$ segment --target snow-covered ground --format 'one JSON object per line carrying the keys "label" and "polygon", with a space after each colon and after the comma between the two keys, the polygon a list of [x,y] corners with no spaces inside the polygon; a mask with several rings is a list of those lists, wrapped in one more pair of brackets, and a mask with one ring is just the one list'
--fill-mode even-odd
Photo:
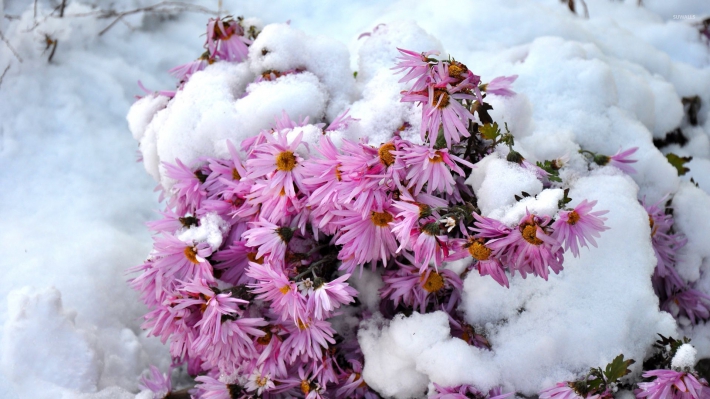
{"label": "snow-covered ground", "polygon": [[[590,18],[574,15],[558,0],[454,1],[390,2],[378,1],[281,1],[224,2],[223,9],[236,15],[259,18],[266,23],[291,21],[291,26],[312,35],[324,35],[348,45],[351,68],[360,72],[362,100],[352,111],[367,126],[381,126],[389,117],[396,126],[406,119],[401,108],[388,109],[388,99],[379,100],[373,86],[385,93],[394,86],[366,85],[391,56],[394,45],[419,46],[431,39],[412,25],[413,21],[438,42],[438,46],[482,76],[520,75],[514,87],[519,96],[495,104],[494,118],[508,123],[524,156],[535,161],[570,155],[572,166],[582,164],[576,146],[608,154],[633,146],[640,146],[634,178],[603,169],[588,176],[567,176],[574,184],[571,197],[597,199],[601,208],[611,210],[608,230],[596,248],[566,262],[564,272],[548,281],[513,279],[509,290],[473,274],[465,283],[464,305],[469,322],[487,326],[496,352],[482,352],[452,339],[439,314],[390,322],[373,319],[360,337],[364,353],[372,359],[364,374],[368,384],[386,394],[406,397],[422,391],[430,381],[449,384],[472,383],[486,388],[499,384],[528,394],[607,362],[620,352],[642,358],[657,334],[692,336],[700,357],[710,357],[710,325],[678,326],[670,315],[660,311],[649,280],[655,263],[644,211],[638,206],[637,197],[653,203],[673,192],[677,227],[690,241],[679,256],[678,268],[683,278],[710,293],[710,197],[710,90],[710,48],[690,23],[710,15],[710,3],[704,0],[626,2],[586,0]],[[145,308],[126,283],[125,269],[143,262],[152,245],[144,222],[157,218],[156,182],[136,160],[136,146],[125,118],[138,90],[138,79],[149,89],[173,89],[175,81],[165,71],[199,56],[207,14],[188,12],[172,15],[133,14],[99,37],[99,32],[113,20],[79,15],[92,11],[91,2],[68,1],[64,18],[44,18],[58,2],[39,1],[36,19],[30,1],[5,0],[0,28],[8,42],[0,42],[0,73],[9,65],[0,85],[0,254],[0,398],[132,398],[138,391],[138,378],[150,363],[168,369],[168,350],[155,338],[146,338],[140,327]],[[471,179],[483,212],[497,218],[518,218],[522,208],[505,207],[522,185],[533,195],[542,191],[494,160],[480,167]],[[690,143],[665,149],[681,156],[693,156],[688,173],[680,178],[651,141],[681,126]],[[702,102],[698,126],[690,126],[680,99],[698,95]],[[47,63],[46,36],[60,40],[51,63]],[[121,10],[154,4],[146,0],[131,0],[113,5]],[[558,197],[526,203],[533,209],[544,209]],[[426,332],[415,342],[400,339],[413,331]],[[383,23],[387,24],[365,39],[356,38]],[[217,0],[199,3],[216,11]],[[114,2],[102,1],[97,6],[107,8]],[[687,182],[692,176],[700,188]]]}

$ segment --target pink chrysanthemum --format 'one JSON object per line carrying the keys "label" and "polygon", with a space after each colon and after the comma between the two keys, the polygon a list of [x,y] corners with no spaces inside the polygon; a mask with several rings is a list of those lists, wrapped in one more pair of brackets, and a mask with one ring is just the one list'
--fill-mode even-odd
{"label": "pink chrysanthemum", "polygon": [[586,199],[581,202],[571,211],[560,211],[557,219],[552,225],[553,230],[552,237],[559,242],[564,244],[566,250],[570,250],[575,257],[579,257],[579,246],[587,246],[587,242],[596,247],[597,245],[594,239],[600,237],[600,232],[610,229],[604,225],[605,218],[600,216],[607,214],[607,210],[591,212],[597,201],[588,202]]}
{"label": "pink chrysanthemum", "polygon": [[405,76],[400,79],[399,83],[409,82],[411,80],[416,80],[412,86],[411,90],[416,91],[421,90],[426,88],[428,82],[432,79],[431,74],[431,69],[429,56],[440,54],[436,51],[430,51],[422,53],[418,53],[413,51],[397,48],[401,55],[397,58],[398,62],[395,67],[391,68],[396,74],[404,72],[407,72]]}
{"label": "pink chrysanthemum", "polygon": [[279,271],[275,271],[270,265],[266,264],[262,265],[254,262],[250,262],[250,266],[246,274],[257,282],[248,286],[253,289],[253,293],[257,294],[257,298],[271,302],[273,310],[282,316],[283,321],[289,316],[293,319],[297,319],[305,313],[305,302],[304,298],[298,291],[296,284],[288,279],[288,277]]}
{"label": "pink chrysanthemum", "polygon": [[455,182],[451,173],[452,171],[460,175],[464,174],[463,170],[455,163],[458,163],[473,168],[472,164],[456,156],[449,153],[448,149],[442,149],[436,150],[430,147],[413,145],[395,153],[400,156],[407,166],[407,173],[406,178],[409,182],[406,188],[414,188],[413,194],[416,195],[421,191],[425,184],[427,185],[426,192],[430,194],[435,191],[452,194],[455,187]]}
{"label": "pink chrysanthemum", "polygon": [[558,274],[562,269],[563,251],[559,242],[550,236],[548,228],[551,222],[550,217],[541,217],[526,212],[518,227],[512,230],[507,237],[491,240],[486,243],[494,252],[497,257],[503,257],[504,263],[508,263],[515,270],[519,271],[524,278],[529,272],[547,280],[549,272],[548,267]]}
{"label": "pink chrysanthemum", "polygon": [[205,375],[194,378],[199,383],[196,387],[196,389],[199,393],[199,399],[241,399],[246,396],[242,387],[236,384],[226,384],[208,375]]}
{"label": "pink chrysanthemum", "polygon": [[143,390],[148,390],[153,392],[154,398],[166,398],[172,389],[171,377],[170,376],[172,370],[172,366],[168,373],[161,373],[157,367],[150,365],[150,374],[147,376],[142,376],[139,383],[139,388]]}
{"label": "pink chrysanthemum", "polygon": [[673,220],[672,215],[665,214],[665,209],[657,205],[665,200],[665,198],[658,203],[650,205],[642,201],[642,204],[646,210],[649,216],[649,223],[651,230],[651,237],[653,246],[657,260],[655,274],[659,277],[667,280],[668,296],[673,291],[672,287],[680,288],[685,285],[674,269],[675,259],[677,251],[686,244],[687,239],[679,234],[672,232]]}
{"label": "pink chrysanthemum", "polygon": [[518,75],[513,75],[508,77],[504,76],[497,77],[487,84],[483,86],[481,90],[491,94],[508,97],[516,94],[510,87],[514,81],[518,78]]}
{"label": "pink chrysanthemum", "polygon": [[687,288],[673,294],[662,304],[661,309],[667,311],[676,318],[681,317],[687,317],[694,325],[701,320],[707,320],[710,316],[710,296],[695,289]]}
{"label": "pink chrysanthemum", "polygon": [[552,387],[544,390],[539,393],[539,398],[542,399],[598,399],[601,395],[594,394],[583,396],[576,392],[572,386],[570,382],[561,382]]}
{"label": "pink chrysanthemum", "polygon": [[594,156],[594,162],[601,166],[607,165],[609,164],[616,167],[625,173],[630,174],[635,174],[636,170],[631,166],[629,164],[638,162],[637,160],[630,157],[632,155],[638,150],[638,147],[634,147],[622,151],[621,149],[615,154],[611,156],[599,155]]}
{"label": "pink chrysanthemum", "polygon": [[308,294],[307,299],[307,307],[314,315],[316,319],[323,320],[328,318],[333,310],[338,308],[342,305],[352,302],[359,292],[351,287],[345,282],[350,276],[348,273],[329,282],[317,278],[312,289]]}
{"label": "pink chrysanthemum", "polygon": [[283,342],[283,354],[288,358],[290,362],[294,362],[298,358],[315,360],[321,358],[323,354],[323,349],[327,348],[329,344],[335,344],[333,337],[335,331],[329,322],[320,320],[310,319],[305,320],[300,318],[296,318],[294,323],[287,323],[287,329],[290,334],[288,338]]}
{"label": "pink chrysanthemum", "polygon": [[415,241],[412,245],[412,250],[415,255],[415,264],[420,265],[420,272],[429,267],[430,262],[434,263],[435,268],[441,265],[445,257],[448,256],[449,251],[447,243],[449,236],[440,234],[440,225],[438,221],[430,221],[422,226],[420,230],[416,233],[416,237]]}
{"label": "pink chrysanthemum", "polygon": [[476,99],[472,95],[461,92],[456,88],[451,86],[452,79],[449,77],[448,64],[441,62],[435,66],[434,83],[429,84],[427,91],[412,91],[405,94],[401,101],[406,102],[418,102],[423,105],[422,114],[421,136],[423,140],[429,139],[430,145],[434,146],[439,132],[439,128],[443,126],[443,131],[446,144],[450,148],[452,143],[458,143],[462,138],[471,136],[467,129],[468,122],[474,120],[473,115],[458,101]]}
{"label": "pink chrysanthemum", "polygon": [[265,257],[266,260],[279,264],[283,263],[285,256],[287,246],[293,236],[293,231],[290,227],[280,226],[263,219],[259,221],[248,223],[252,227],[241,236],[246,240],[246,246],[258,248],[257,254],[257,258]]}
{"label": "pink chrysanthemum", "polygon": [[267,184],[267,192],[274,195],[280,195],[282,191],[286,196],[296,197],[296,187],[302,190],[301,182],[304,177],[302,164],[303,158],[297,153],[297,149],[301,143],[303,132],[299,133],[290,144],[288,140],[286,131],[264,135],[266,142],[254,147],[250,158],[246,162],[248,173],[246,177],[250,179],[266,179]]}
{"label": "pink chrysanthemum", "polygon": [[162,163],[167,177],[176,180],[175,184],[171,187],[171,198],[169,206],[176,209],[176,213],[180,215],[184,215],[188,212],[194,213],[196,209],[200,208],[201,203],[207,196],[207,192],[202,186],[208,176],[199,169],[194,171],[186,166],[179,159],[175,159],[176,164]]}
{"label": "pink chrysanthemum", "polygon": [[394,219],[394,209],[388,208],[372,211],[369,217],[363,218],[360,212],[352,210],[332,210],[334,214],[343,218],[335,223],[342,226],[342,232],[335,242],[336,245],[344,245],[337,258],[343,260],[353,256],[358,265],[381,259],[386,265],[387,261],[397,250],[397,244],[390,224]]}
{"label": "pink chrysanthemum", "polygon": [[223,60],[231,62],[240,62],[246,59],[248,54],[248,46],[253,42],[244,36],[244,30],[238,22],[229,17],[225,18],[210,19],[207,28],[207,39],[206,46],[211,54],[216,56]]}
{"label": "pink chrysanthemum", "polygon": [[644,373],[642,376],[647,378],[656,377],[654,381],[638,383],[639,389],[634,391],[637,398],[661,399],[705,399],[710,398],[710,392],[707,383],[704,379],[699,380],[694,374],[686,372],[682,372],[671,370],[652,370]]}
{"label": "pink chrysanthemum", "polygon": [[196,60],[195,60],[186,64],[180,65],[170,69],[168,72],[182,82],[188,80],[193,73],[204,70],[206,67],[214,62],[214,59],[210,57],[208,52],[206,52]]}

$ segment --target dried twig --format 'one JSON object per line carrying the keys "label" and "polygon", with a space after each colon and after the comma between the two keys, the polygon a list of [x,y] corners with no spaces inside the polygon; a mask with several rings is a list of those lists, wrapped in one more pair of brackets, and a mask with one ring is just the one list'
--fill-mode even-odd
{"label": "dried twig", "polygon": [[52,46],[52,47],[48,60],[49,63],[51,63],[55,53],[58,44],[58,40],[54,40]]}
{"label": "dried twig", "polygon": [[177,12],[188,11],[219,15],[219,13],[211,10],[204,7],[182,2],[170,1],[164,1],[153,5],[139,8],[122,12],[118,12],[110,10],[103,15],[97,16],[100,18],[109,18],[115,16],[116,18],[105,28],[99,32],[99,36],[101,36],[126,16],[143,12],[165,12],[170,11]]}
{"label": "dried twig", "polygon": [[18,60],[18,61],[22,63],[23,61],[19,54],[17,52],[5,37],[2,32],[1,30],[0,32],[0,40],[1,40],[6,44],[13,54]]}
{"label": "dried twig", "polygon": [[62,2],[60,6],[60,18],[63,18],[64,14],[64,12],[66,5],[66,0],[62,0]]}
{"label": "dried twig", "polygon": [[0,76],[0,87],[2,84],[3,79],[10,68],[11,64],[8,64],[6,68],[5,68],[3,72]]}

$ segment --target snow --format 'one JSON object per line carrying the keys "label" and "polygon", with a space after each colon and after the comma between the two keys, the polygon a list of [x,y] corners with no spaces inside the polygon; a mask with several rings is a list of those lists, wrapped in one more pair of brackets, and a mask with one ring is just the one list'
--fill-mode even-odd
{"label": "snow", "polygon": [[222,245],[224,236],[228,233],[231,226],[216,213],[208,213],[200,219],[199,226],[193,226],[177,235],[178,239],[188,244],[193,245],[205,242],[209,244],[213,251],[215,251]]}
{"label": "snow", "polygon": [[[497,370],[504,381],[515,381],[515,388],[522,392],[534,393],[557,382],[574,379],[576,374],[609,362],[621,352],[628,358],[643,359],[648,348],[657,338],[657,333],[676,336],[675,321],[666,313],[658,311],[658,301],[650,283],[650,277],[656,262],[648,237],[650,233],[645,212],[636,200],[637,187],[628,177],[605,174],[604,168],[591,176],[579,179],[570,191],[570,197],[597,200],[599,209],[609,209],[607,225],[611,229],[603,233],[596,248],[584,249],[580,258],[573,258],[570,253],[566,253],[563,271],[558,275],[551,275],[548,280],[513,277],[508,290],[489,279],[472,272],[464,282],[464,308],[469,323],[485,326],[489,340],[495,349],[491,360],[484,368]],[[468,377],[473,381],[478,370],[472,369]],[[637,281],[631,286],[628,281]]]}
{"label": "snow", "polygon": [[[360,339],[366,358],[364,377],[370,386],[394,397],[422,396],[431,382],[449,385],[469,382],[483,389],[500,384],[528,395],[608,362],[620,353],[637,360],[636,373],[657,334],[692,337],[695,348],[685,344],[674,359],[674,367],[692,367],[695,358],[710,357],[710,324],[678,329],[671,315],[660,311],[649,280],[655,263],[647,217],[636,198],[653,203],[672,193],[676,229],[689,239],[679,255],[679,272],[699,289],[710,293],[710,254],[707,244],[710,203],[710,52],[687,21],[673,20],[673,15],[709,15],[710,7],[702,0],[625,2],[587,0],[591,19],[573,15],[558,0],[456,1],[444,7],[434,1],[408,2],[245,2],[232,12],[261,18],[266,26],[250,51],[257,54],[249,64],[217,63],[194,75],[172,101],[152,93],[133,104],[138,79],[151,89],[171,89],[175,84],[165,70],[199,57],[206,15],[189,13],[166,18],[135,15],[101,35],[109,20],[71,15],[93,11],[88,2],[68,1],[67,18],[48,18],[32,31],[33,10],[24,1],[0,1],[0,28],[23,61],[17,60],[8,46],[0,42],[0,72],[11,65],[0,87],[0,204],[4,210],[0,241],[3,277],[0,281],[0,398],[133,398],[140,375],[151,363],[167,370],[168,352],[156,339],[147,339],[139,326],[144,309],[125,283],[124,269],[140,263],[150,251],[150,236],[143,223],[156,217],[155,181],[171,186],[162,176],[161,162],[198,163],[203,156],[227,156],[226,140],[237,142],[271,126],[284,109],[292,119],[331,120],[347,108],[360,122],[339,135],[353,139],[366,136],[375,145],[390,138],[392,132],[408,122],[402,137],[418,141],[420,110],[398,99],[403,86],[390,69],[401,47],[418,51],[435,49],[463,61],[485,80],[500,75],[520,75],[514,86],[519,96],[492,100],[495,121],[508,123],[519,151],[531,162],[569,157],[560,175],[571,185],[572,206],[585,198],[610,211],[598,248],[583,249],[580,259],[566,253],[564,271],[548,280],[511,278],[509,290],[472,272],[465,281],[464,311],[468,322],[485,328],[494,351],[479,350],[451,337],[445,315],[440,312],[386,321],[376,316],[361,326]],[[469,178],[484,214],[514,225],[526,210],[553,216],[561,189],[545,189],[530,170],[506,162],[501,148],[478,164]],[[628,177],[612,167],[587,167],[579,148],[609,154],[637,145],[637,174]],[[184,232],[180,239],[221,243],[223,222],[205,217],[200,225]],[[354,282],[368,311],[376,311],[381,277],[367,271]],[[690,143],[657,150],[651,141],[680,126]],[[697,126],[689,126],[680,99],[698,94],[703,102]],[[679,178],[664,156],[666,152],[693,156],[688,174]],[[270,82],[251,83],[266,69],[308,69]],[[45,34],[60,41],[52,64],[46,63]],[[52,3],[39,0],[38,15],[48,15]],[[318,131],[311,125],[300,129],[314,142]],[[133,158],[139,141],[145,170]],[[136,0],[119,5],[128,8],[152,3]],[[533,196],[516,203],[514,196],[524,191]],[[216,9],[216,0],[199,2]]]}
{"label": "snow", "polygon": [[479,162],[472,172],[467,181],[472,187],[478,199],[478,205],[484,216],[491,217],[491,213],[499,207],[511,206],[516,202],[515,195],[522,196],[524,191],[533,197],[542,191],[543,186],[533,171],[500,158],[494,153]]}
{"label": "snow", "polygon": [[692,345],[686,343],[682,345],[678,348],[676,353],[671,362],[671,368],[679,370],[693,370],[696,363],[696,359],[697,351]]}

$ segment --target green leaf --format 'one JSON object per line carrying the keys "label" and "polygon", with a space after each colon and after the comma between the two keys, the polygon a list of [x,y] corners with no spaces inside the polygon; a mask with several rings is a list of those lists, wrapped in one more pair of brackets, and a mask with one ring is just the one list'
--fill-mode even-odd
{"label": "green leaf", "polygon": [[481,135],[484,139],[491,140],[495,140],[500,134],[500,130],[497,123],[493,121],[493,124],[486,124],[479,126],[478,130]]}
{"label": "green leaf", "polygon": [[688,162],[692,160],[692,157],[681,157],[673,153],[667,153],[666,157],[669,163],[676,168],[679,176],[681,176],[690,171],[690,169],[684,166]]}
{"label": "green leaf", "polygon": [[621,378],[630,373],[629,366],[636,362],[632,359],[625,360],[623,354],[620,354],[610,363],[606,367],[604,373],[608,382],[609,383],[614,382]]}

